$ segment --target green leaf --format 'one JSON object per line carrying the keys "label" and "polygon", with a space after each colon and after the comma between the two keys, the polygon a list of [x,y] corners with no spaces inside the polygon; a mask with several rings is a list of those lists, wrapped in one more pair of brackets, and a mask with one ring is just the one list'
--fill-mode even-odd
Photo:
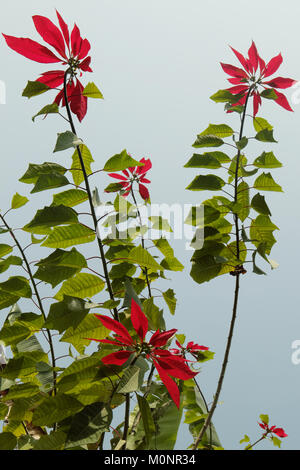
{"label": "green leaf", "polygon": [[239,441],[240,444],[250,442],[250,440],[249,436],[245,435],[244,434],[244,438]]}
{"label": "green leaf", "polygon": [[66,248],[74,245],[92,242],[95,238],[95,232],[91,229],[83,225],[79,224],[73,224],[69,226],[55,227],[53,231],[42,245],[43,246],[51,248]]}
{"label": "green leaf", "polygon": [[238,212],[238,216],[242,222],[248,217],[250,211],[249,192],[249,187],[247,183],[243,181],[238,185],[237,192],[237,202],[241,205],[241,209]]}
{"label": "green leaf", "polygon": [[70,343],[78,350],[80,354],[84,354],[84,347],[90,344],[90,340],[85,338],[102,339],[107,337],[109,332],[93,314],[87,314],[81,323],[75,328],[73,327],[68,328],[61,339],[62,342],[66,342]]}
{"label": "green leaf", "polygon": [[162,260],[161,264],[160,264],[163,269],[174,271],[181,271],[185,268],[184,267],[176,257],[167,257]]}
{"label": "green leaf", "polygon": [[36,183],[34,187],[31,191],[31,194],[60,187],[70,184],[67,178],[63,175],[57,172],[53,172],[49,174],[44,174],[39,176]]}
{"label": "green leaf", "polygon": [[1,258],[5,256],[13,251],[13,249],[10,245],[4,244],[0,244],[0,256]]}
{"label": "green leaf", "polygon": [[46,451],[57,450],[63,450],[66,438],[66,433],[63,433],[65,432],[58,430],[60,431],[52,432],[47,435],[42,435],[39,439],[35,441],[34,446],[34,450]]}
{"label": "green leaf", "polygon": [[113,279],[118,279],[123,278],[126,276],[132,277],[135,274],[136,270],[135,266],[131,264],[124,262],[113,266],[109,273],[110,278]]}
{"label": "green leaf", "polygon": [[229,90],[224,89],[226,90],[220,90],[211,96],[210,99],[216,102],[216,103],[223,102],[233,102],[231,101],[235,100],[235,95],[232,95]]}
{"label": "green leaf", "polygon": [[[184,382],[182,396],[183,394],[183,406],[186,411],[185,416],[185,422],[189,423],[189,430],[193,437],[193,442],[198,435],[199,435],[208,412],[206,404],[201,394],[197,385],[194,380],[188,380]],[[200,446],[197,448],[210,450],[215,448],[222,449],[217,433],[213,424],[211,423],[203,437]]]}
{"label": "green leaf", "polygon": [[265,253],[269,254],[276,240],[273,235],[273,230],[278,230],[277,226],[271,222],[270,217],[266,215],[258,215],[256,219],[252,220],[250,228],[250,237],[254,245],[257,247],[262,243],[266,243],[266,248]]}
{"label": "green leaf", "polygon": [[4,325],[1,330],[0,333],[0,341],[4,341],[2,342],[7,346],[16,344],[21,341],[25,339],[31,335],[31,333],[30,329],[24,326],[20,325]]}
{"label": "green leaf", "polygon": [[274,127],[270,124],[268,122],[266,119],[260,117],[256,117],[254,118],[253,119],[253,125],[256,132],[259,132],[264,129],[272,130],[273,128]]}
{"label": "green leaf", "polygon": [[57,421],[61,421],[69,416],[71,416],[78,411],[83,408],[82,404],[76,399],[68,395],[62,394],[57,394],[56,396],[50,397],[45,398],[43,401],[34,411],[32,419],[32,423],[37,426],[50,426],[57,422]]}
{"label": "green leaf", "polygon": [[71,448],[80,445],[85,445],[98,442],[103,432],[108,432],[110,424],[112,420],[112,412],[110,407],[101,402],[97,402],[86,406],[84,409],[72,417],[70,428],[67,437],[66,448]]}
{"label": "green leaf", "polygon": [[138,390],[140,386],[139,380],[140,372],[140,368],[134,365],[126,368],[122,377],[119,384],[118,389],[117,388],[118,393],[124,393],[124,394],[133,392]]}
{"label": "green leaf", "polygon": [[32,117],[32,121],[34,121],[37,116],[41,115],[45,115],[45,117],[49,114],[59,113],[59,108],[58,104],[54,102],[54,103],[44,106],[39,112]]}
{"label": "green leaf", "polygon": [[36,372],[35,364],[36,366],[36,361],[29,357],[24,355],[19,357],[10,359],[4,370],[3,369],[0,375],[5,378],[13,380],[19,378],[25,377],[30,375]]}
{"label": "green leaf", "polygon": [[259,168],[277,168],[282,167],[282,163],[278,161],[273,152],[264,152],[258,157],[257,157],[253,163],[253,165]]}
{"label": "green leaf", "polygon": [[174,251],[173,249],[166,238],[160,237],[162,238],[154,239],[153,242],[154,244],[159,251],[167,258],[173,258],[174,256]]}
{"label": "green leaf", "polygon": [[75,297],[65,295],[62,301],[55,303],[51,304],[49,313],[45,324],[45,328],[53,329],[57,330],[61,333],[71,327],[75,328],[81,323],[88,313],[90,311],[85,307],[86,302],[82,299]]}
{"label": "green leaf", "polygon": [[103,96],[101,92],[95,84],[96,83],[90,82],[85,86],[85,87],[83,91],[82,92],[83,95],[89,98],[103,99]]}
{"label": "green leaf", "polygon": [[253,188],[263,191],[268,191],[283,192],[281,186],[276,183],[270,173],[263,173],[255,180]]}
{"label": "green leaf", "polygon": [[278,142],[274,139],[273,134],[273,130],[265,129],[262,130],[256,134],[255,139],[260,141],[263,142]]}
{"label": "green leaf", "polygon": [[11,204],[11,209],[17,209],[23,206],[28,202],[29,202],[28,198],[24,196],[21,196],[21,195],[17,193],[13,196]]}
{"label": "green leaf", "polygon": [[53,153],[71,148],[73,148],[77,146],[78,137],[72,132],[70,131],[66,131],[62,133],[58,133],[58,135],[55,147],[53,151]]}
{"label": "green leaf", "polygon": [[248,143],[248,139],[245,136],[240,139],[240,140],[235,142],[238,149],[241,150],[246,147]]}
{"label": "green leaf", "polygon": [[268,215],[272,215],[265,201],[265,197],[258,193],[252,198],[251,203],[251,207],[257,212],[261,214]]}
{"label": "green leaf", "polygon": [[[84,177],[77,148],[72,155],[72,161],[71,172],[74,184],[78,186],[84,181]],[[91,153],[89,149],[86,145],[82,144],[79,147],[87,175],[90,175],[92,172],[91,168],[91,164],[94,160]]]}
{"label": "green leaf", "polygon": [[31,289],[29,283],[29,282],[25,277],[21,276],[11,276],[7,281],[0,283],[0,290],[1,294],[4,293],[10,293],[15,295],[19,297],[23,297],[30,298],[32,295]]}
{"label": "green leaf", "polygon": [[209,124],[208,128],[200,134],[201,136],[212,135],[222,138],[231,136],[234,132],[232,128],[225,124],[215,125],[217,124]]}
{"label": "green leaf", "polygon": [[125,288],[124,302],[123,303],[122,308],[131,308],[131,302],[133,298],[137,304],[142,308],[142,306],[141,302],[138,297],[132,285],[132,284],[128,278],[126,278],[124,282]]}
{"label": "green leaf", "polygon": [[194,142],[193,147],[197,148],[206,147],[218,147],[224,144],[224,141],[220,138],[214,135],[206,135],[202,136],[200,133],[197,137],[196,141]]}
{"label": "green leaf", "polygon": [[[182,406],[179,411],[173,401],[169,399],[169,395],[163,396],[163,388],[158,387],[156,394],[160,399],[156,404],[158,415],[153,419],[156,424],[156,433],[152,434],[149,444],[149,449],[164,450],[172,450],[174,447],[177,439],[177,435],[182,416]],[[152,412],[156,412],[154,408]]]}
{"label": "green leaf", "polygon": [[205,190],[211,190],[215,191],[219,190],[225,185],[225,181],[221,178],[212,174],[208,174],[210,175],[202,175],[196,176],[192,182],[188,185],[186,189],[194,191]]}
{"label": "green leaf", "polygon": [[277,101],[278,97],[274,89],[264,89],[260,94],[261,97],[273,100]]}
{"label": "green leaf", "polygon": [[261,421],[267,424],[269,424],[269,416],[266,414],[260,414],[260,416],[259,416]]}
{"label": "green leaf", "polygon": [[51,227],[59,225],[68,224],[77,224],[78,220],[77,213],[71,208],[67,207],[63,205],[53,206],[45,207],[37,212],[35,216],[32,221],[25,226],[26,231],[35,231],[31,229],[47,227]]}
{"label": "green leaf", "polygon": [[193,154],[192,158],[189,161],[185,166],[186,167],[203,167],[199,165],[205,164],[204,168],[210,168],[209,164],[213,165],[211,168],[220,168],[215,166],[216,165],[216,161],[214,160],[217,160],[219,164],[226,163],[230,162],[231,161],[230,157],[223,152],[219,151],[213,151],[211,152],[205,152],[202,154]]}
{"label": "green leaf", "polygon": [[149,323],[149,328],[152,330],[165,330],[166,328],[165,322],[163,318],[163,310],[160,310],[154,303],[153,297],[151,297],[151,298],[143,300],[142,310],[148,319]]}
{"label": "green leaf", "polygon": [[4,432],[0,433],[0,450],[13,450],[16,448],[17,444],[17,439],[15,435],[13,433],[9,432]]}
{"label": "green leaf", "polygon": [[0,289],[0,310],[5,308],[14,304],[18,301],[20,297],[11,293],[2,291]]}
{"label": "green leaf", "polygon": [[144,164],[140,162],[137,161],[130,156],[125,149],[119,154],[117,154],[112,157],[105,163],[104,167],[104,171],[120,171],[126,169],[130,167],[140,166],[144,166]]}
{"label": "green leaf", "polygon": [[[192,206],[184,222],[186,224],[194,226],[204,225],[203,206]],[[219,215],[221,214],[219,213],[218,213]]]}
{"label": "green leaf", "polygon": [[40,164],[29,164],[27,171],[25,173],[19,180],[21,182],[28,184],[36,183],[39,177],[44,174],[50,174],[54,172],[57,173],[64,175],[66,173],[67,169],[60,165],[56,163],[45,162],[45,163],[38,165]]}
{"label": "green leaf", "polygon": [[2,273],[6,271],[11,265],[18,266],[18,265],[21,266],[23,262],[22,258],[21,258],[17,256],[10,256],[8,257],[2,261],[0,261],[0,273]]}
{"label": "green leaf", "polygon": [[109,193],[112,192],[117,192],[123,190],[123,185],[120,183],[110,183],[105,189],[104,191]]}
{"label": "green leaf", "polygon": [[59,249],[55,250],[50,256],[35,264],[39,267],[34,276],[36,278],[49,283],[55,288],[60,282],[73,276],[83,268],[87,266],[87,263],[84,256],[80,253],[74,248],[70,251],[66,251]]}
{"label": "green leaf", "polygon": [[157,230],[169,232],[173,232],[173,231],[169,224],[168,220],[163,218],[160,216],[150,216],[149,219],[152,223],[152,229]]}
{"label": "green leaf", "polygon": [[222,265],[216,261],[215,257],[210,255],[206,255],[197,260],[192,262],[192,266],[190,274],[193,280],[199,284],[206,282],[216,277],[221,269]]}
{"label": "green leaf", "polygon": [[[80,391],[88,385],[93,383],[95,380],[115,374],[113,371],[109,369],[101,363],[101,358],[103,354],[98,352],[96,352],[89,356],[78,359],[72,362],[60,375],[57,382],[58,390],[61,393],[68,393],[66,392],[74,393]],[[109,331],[105,329],[107,337]],[[98,319],[98,325],[101,326],[101,324]]]}
{"label": "green leaf", "polygon": [[200,168],[217,169],[221,167],[219,160],[212,155],[213,153],[205,152],[207,153],[201,154],[196,154],[194,153],[190,160],[183,166],[186,168]]}
{"label": "green leaf", "polygon": [[155,434],[156,430],[155,422],[154,422],[150,407],[148,402],[146,398],[137,394],[136,394],[138,402],[139,410],[140,410],[144,428],[146,440],[149,444],[151,437]]}
{"label": "green leaf", "polygon": [[88,200],[88,195],[86,191],[79,189],[70,189],[54,195],[53,196],[53,200],[52,205],[60,205],[62,204],[68,207],[73,207],[84,202]]}
{"label": "green leaf", "polygon": [[163,296],[165,301],[167,304],[171,314],[174,315],[175,313],[177,301],[175,294],[173,289],[169,289],[165,292],[163,292]]}
{"label": "green leaf", "polygon": [[274,435],[271,438],[272,443],[273,441],[273,445],[279,448],[281,447],[281,443],[282,441],[275,436]]}
{"label": "green leaf", "polygon": [[60,289],[54,297],[58,300],[63,300],[64,295],[73,296],[81,298],[92,297],[103,290],[105,283],[100,277],[93,274],[85,273],[78,273],[72,278],[65,281]]}
{"label": "green leaf", "polygon": [[155,260],[151,254],[145,249],[140,246],[139,246],[132,249],[127,256],[128,261],[146,268],[149,269],[154,272],[163,270],[161,266]]}
{"label": "green leaf", "polygon": [[23,91],[22,96],[29,98],[39,95],[51,89],[51,88],[46,85],[45,84],[38,81],[28,81],[26,86],[24,90]]}

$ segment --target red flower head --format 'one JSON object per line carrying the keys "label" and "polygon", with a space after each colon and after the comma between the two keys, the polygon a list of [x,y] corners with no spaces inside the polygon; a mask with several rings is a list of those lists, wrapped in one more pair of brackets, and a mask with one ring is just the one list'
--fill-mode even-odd
{"label": "red flower head", "polygon": [[193,372],[186,364],[184,358],[176,356],[166,349],[163,348],[176,332],[176,329],[161,332],[158,330],[153,334],[148,342],[145,342],[145,337],[148,331],[148,320],[137,303],[132,298],[131,309],[131,320],[133,327],[137,334],[138,339],[133,339],[127,329],[119,322],[107,316],[94,314],[104,326],[116,334],[113,340],[108,339],[96,340],[94,341],[116,345],[122,348],[102,358],[102,362],[105,364],[123,365],[126,361],[134,355],[136,357],[142,354],[153,362],[162,381],[166,387],[172,399],[179,409],[180,403],[180,395],[179,390],[175,382],[171,377],[186,380],[193,378],[197,373]]}
{"label": "red flower head", "polygon": [[[41,63],[61,63],[67,66],[67,71],[70,76],[67,85],[67,91],[68,99],[72,112],[77,115],[80,122],[84,117],[87,110],[87,97],[83,96],[82,92],[84,87],[77,77],[78,70],[82,76],[82,71],[92,72],[90,66],[91,58],[88,54],[91,46],[88,40],[81,37],[79,28],[75,24],[70,36],[68,27],[58,12],[56,11],[60,29],[46,17],[35,15],[33,19],[36,30],[44,40],[48,44],[56,50],[55,55],[51,50],[35,41],[27,38],[19,38],[3,34],[7,44],[10,48],[29,59]],[[63,84],[66,71],[62,70],[51,70],[43,73],[37,80],[51,88],[57,88]],[[62,106],[66,106],[62,89],[56,97],[55,102],[59,105],[62,101]]]}
{"label": "red flower head", "polygon": [[287,110],[293,111],[289,104],[287,99],[284,94],[279,92],[274,88],[285,89],[291,87],[295,82],[295,80],[288,78],[277,77],[265,82],[265,79],[275,73],[283,61],[281,53],[274,57],[266,64],[262,58],[258,54],[255,43],[253,41],[248,53],[248,57],[244,57],[242,54],[231,47],[232,50],[242,65],[243,69],[237,67],[232,65],[221,63],[223,70],[231,77],[227,80],[235,86],[226,89],[233,94],[242,94],[241,99],[232,106],[244,105],[246,101],[248,93],[253,97],[253,114],[255,117],[261,104],[261,96],[265,96],[259,92],[259,85],[266,90],[270,87],[275,95],[275,102]]}
{"label": "red flower head", "polygon": [[284,428],[278,428],[275,426],[268,427],[268,423],[267,423],[263,421],[260,423],[258,423],[260,427],[266,431],[264,435],[271,434],[276,434],[278,437],[283,438],[288,436],[283,429]]}
{"label": "red flower head", "polygon": [[185,356],[185,353],[189,353],[195,357],[196,359],[197,357],[197,353],[201,351],[206,351],[210,349],[208,347],[196,344],[192,341],[188,342],[185,348],[177,339],[175,342],[179,349],[175,348],[170,350],[173,354]]}
{"label": "red flower head", "polygon": [[131,167],[127,169],[130,171],[124,170],[122,171],[123,175],[116,173],[109,173],[109,176],[120,180],[124,191],[123,196],[127,196],[131,191],[134,182],[138,183],[139,188],[139,192],[142,198],[146,201],[150,199],[149,192],[147,188],[143,183],[149,184],[151,182],[145,176],[148,171],[152,168],[152,164],[150,159],[141,158],[140,162],[145,164],[143,166]]}

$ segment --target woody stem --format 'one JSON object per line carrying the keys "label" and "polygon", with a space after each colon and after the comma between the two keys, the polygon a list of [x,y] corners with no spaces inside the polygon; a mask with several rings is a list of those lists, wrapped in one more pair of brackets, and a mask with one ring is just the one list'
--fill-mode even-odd
{"label": "woody stem", "polygon": [[[83,174],[85,185],[88,196],[89,203],[94,226],[100,253],[105,278],[107,287],[109,294],[111,300],[114,300],[114,296],[108,272],[107,264],[105,256],[104,249],[100,235],[97,232],[97,217],[95,211],[94,205],[92,199],[92,195],[87,174],[81,151],[80,146],[81,145],[77,145],[76,148],[79,160]],[[74,134],[77,135],[69,105],[67,91],[67,78],[70,73],[70,70],[66,70],[64,77],[64,95],[67,113],[70,124],[71,129]],[[114,315],[114,319],[119,321],[119,317],[118,312],[116,308],[113,309]]]}
{"label": "woody stem", "polygon": [[[195,442],[192,449],[196,450],[201,442],[206,431],[212,420],[212,418],[219,400],[225,375],[231,347],[233,335],[237,314],[237,310],[240,282],[240,274],[238,271],[235,275],[236,278],[234,296],[232,316],[228,336],[225,352],[216,391],[212,405],[207,417]],[[253,89],[250,87],[247,94],[242,116],[239,137],[239,141],[242,139],[247,105],[249,97]],[[237,203],[238,191],[238,175],[241,152],[239,148],[238,149],[235,173],[235,192],[234,199]],[[239,230],[238,215],[234,213],[234,219],[236,230],[236,257],[238,261],[240,252],[239,247]]]}
{"label": "woody stem", "polygon": [[[135,206],[136,206],[137,213],[139,220],[140,226],[142,229],[142,221],[141,216],[136,199],[134,193],[132,186],[131,188],[131,192]],[[146,268],[144,268],[143,272],[145,275],[148,291],[149,298],[153,297],[152,296],[149,278],[148,275],[148,269]],[[145,248],[144,239],[142,234],[141,236],[141,243],[143,248]]]}

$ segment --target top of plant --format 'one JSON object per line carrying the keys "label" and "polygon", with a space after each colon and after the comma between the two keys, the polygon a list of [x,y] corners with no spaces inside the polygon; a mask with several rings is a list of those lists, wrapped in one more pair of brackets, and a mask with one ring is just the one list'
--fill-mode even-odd
{"label": "top of plant", "polygon": [[[263,81],[268,77],[274,74],[279,68],[283,61],[281,53],[273,57],[267,64],[259,55],[255,44],[252,40],[252,44],[248,51],[248,58],[243,56],[241,53],[231,47],[232,50],[243,67],[243,69],[237,67],[229,64],[221,63],[223,70],[231,77],[227,80],[235,86],[226,89],[231,93],[235,95],[241,95],[240,99],[232,106],[245,105],[247,95],[251,87],[251,95],[253,98],[253,115],[255,117],[262,102],[261,97],[272,99],[286,110],[293,111],[289,104],[287,99],[284,94],[279,92],[274,88],[285,89],[290,87],[296,82],[293,79],[280,77],[276,77],[268,81]],[[259,87],[265,88],[260,94]]]}
{"label": "top of plant", "polygon": [[[55,54],[48,48],[29,38],[19,38],[3,34],[7,44],[10,48],[29,59],[41,63],[60,63],[68,68],[61,70],[54,70],[43,72],[37,80],[47,88],[41,88],[40,93],[50,88],[55,89],[64,83],[65,73],[69,74],[67,89],[68,99],[72,112],[76,115],[81,122],[87,111],[87,97],[83,95],[84,88],[77,75],[82,75],[82,72],[92,72],[90,66],[91,58],[88,54],[91,47],[88,40],[82,38],[78,26],[75,24],[70,35],[69,29],[60,14],[56,11],[60,29],[50,20],[43,16],[36,15],[32,17],[36,29],[46,43],[53,47],[60,57]],[[61,102],[64,107],[64,93],[62,88],[57,95],[54,101],[58,106]]]}

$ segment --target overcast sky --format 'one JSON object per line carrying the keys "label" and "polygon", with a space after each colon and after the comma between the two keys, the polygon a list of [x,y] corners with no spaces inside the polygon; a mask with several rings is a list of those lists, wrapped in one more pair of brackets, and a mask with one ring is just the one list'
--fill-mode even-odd
{"label": "overcast sky", "polygon": [[[61,0],[57,2],[30,0],[23,2],[11,0],[1,6],[1,31],[7,34],[40,40],[30,17],[36,13],[55,20],[56,7],[70,26],[76,20],[83,34],[91,43],[92,66],[94,73],[83,77],[82,82],[94,81],[104,94],[105,101],[90,100],[87,116],[81,126],[76,122],[78,134],[91,149],[98,168],[111,156],[125,148],[136,158],[150,157],[154,166],[151,172],[151,198],[154,203],[196,203],[206,199],[211,194],[189,192],[184,189],[196,174],[195,170],[182,169],[184,164],[193,152],[191,146],[197,134],[207,127],[208,123],[225,123],[238,128],[238,115],[224,115],[222,104],[215,104],[209,98],[214,92],[227,86],[226,77],[220,66],[220,61],[238,65],[228,45],[245,53],[254,39],[262,57],[267,60],[281,52],[284,60],[278,75],[300,80],[299,27],[300,5],[298,0],[284,2],[229,0],[225,2],[190,0],[87,0],[83,3],[72,0]],[[219,406],[213,419],[224,448],[240,449],[239,441],[246,432],[255,441],[261,433],[257,423],[259,413],[269,413],[273,424],[284,427],[289,436],[283,443],[283,449],[299,448],[299,405],[300,365],[291,364],[292,342],[300,338],[299,297],[299,193],[300,155],[299,147],[300,105],[293,105],[295,113],[283,110],[273,102],[267,102],[259,116],[267,118],[275,128],[274,136],[280,142],[270,147],[284,167],[273,172],[284,193],[266,193],[274,223],[281,228],[275,235],[278,241],[271,255],[281,266],[264,277],[249,273],[242,278],[238,317],[227,374]],[[32,62],[11,51],[1,40],[1,79],[6,85],[6,105],[0,105],[1,123],[1,209],[6,209],[15,191],[26,195],[30,189],[17,181],[25,171],[29,162],[51,161],[57,133],[67,129],[64,121],[55,116],[33,123],[30,118],[50,100],[45,95],[31,100],[20,97],[26,82],[37,78],[38,74],[53,67]],[[166,285],[175,289],[178,300],[178,309],[174,319],[166,312],[167,327],[176,327],[190,339],[208,346],[216,353],[215,360],[204,364],[198,379],[209,403],[215,390],[227,337],[232,308],[234,279],[229,275],[198,286],[189,277],[189,253],[185,249],[185,241],[175,241],[176,255],[187,266],[183,272],[172,275],[173,282]],[[49,204],[49,194],[41,193],[19,213],[21,224],[31,218],[33,208]],[[258,156],[265,148],[261,143],[251,148],[250,158]],[[108,184],[108,177],[102,176],[94,180],[100,191]],[[190,441],[188,435],[181,435],[177,448],[185,448]],[[67,165],[69,153],[55,154],[55,160]],[[286,94],[291,101],[293,90],[287,90]],[[271,448],[266,442],[260,448]]]}

